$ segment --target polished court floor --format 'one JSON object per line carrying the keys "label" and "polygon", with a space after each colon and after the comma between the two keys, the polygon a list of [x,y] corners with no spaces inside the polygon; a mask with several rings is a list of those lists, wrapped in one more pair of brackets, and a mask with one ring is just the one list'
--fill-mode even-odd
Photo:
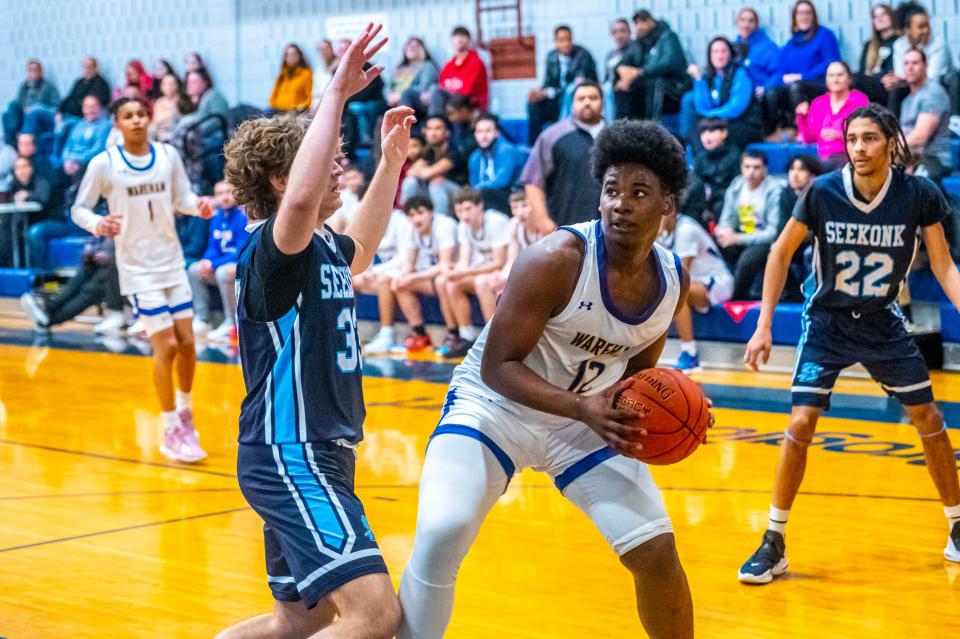
{"label": "polished court floor", "polygon": [[[201,362],[195,392],[195,415],[210,459],[196,467],[169,463],[158,453],[160,418],[151,392],[149,362],[132,347],[117,355],[69,331],[44,341],[14,325],[0,330],[0,634],[7,639],[82,637],[207,638],[229,623],[269,608],[258,517],[246,506],[235,480],[236,422],[244,385],[237,365]],[[950,637],[960,629],[960,566],[942,558],[947,526],[910,426],[899,423],[899,412],[870,381],[840,380],[834,416],[824,421],[788,531],[789,577],[765,587],[740,586],[734,573],[755,547],[764,528],[777,441],[787,421],[789,379],[782,375],[708,371],[697,376],[716,402],[717,423],[708,444],[681,465],[653,469],[676,527],[679,549],[693,589],[699,637]],[[515,479],[489,518],[462,569],[450,638],[549,638],[644,637],[634,610],[631,580],[588,521],[542,476],[529,472]],[[368,359],[365,389],[369,412],[356,483],[394,579],[398,580],[412,545],[420,467],[428,437],[437,419],[451,367],[432,363]],[[936,373],[933,384],[954,428],[960,423],[960,376]],[[208,353],[214,359],[229,359],[231,353]],[[952,431],[955,446],[960,447],[960,431]]]}

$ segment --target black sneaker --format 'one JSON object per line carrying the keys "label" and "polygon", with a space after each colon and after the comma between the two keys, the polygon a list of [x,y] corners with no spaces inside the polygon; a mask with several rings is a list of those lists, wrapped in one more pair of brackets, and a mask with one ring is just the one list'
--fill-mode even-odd
{"label": "black sneaker", "polygon": [[461,358],[466,356],[474,342],[458,337],[449,347],[446,351],[443,356],[447,358]]}
{"label": "black sneaker", "polygon": [[960,562],[960,521],[956,521],[953,526],[946,546],[944,550],[944,555],[947,560],[955,562]]}
{"label": "black sneaker", "polygon": [[775,576],[781,575],[787,570],[788,562],[785,556],[785,542],[782,534],[768,529],[764,534],[761,546],[740,569],[738,573],[738,578],[740,582],[752,584],[763,584],[770,583]]}

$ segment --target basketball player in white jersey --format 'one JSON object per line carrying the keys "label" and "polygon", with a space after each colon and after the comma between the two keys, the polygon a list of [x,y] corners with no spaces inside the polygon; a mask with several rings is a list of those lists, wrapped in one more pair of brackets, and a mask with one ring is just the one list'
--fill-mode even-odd
{"label": "basketball player in white jersey", "polygon": [[639,414],[613,408],[615,395],[633,381],[625,378],[658,362],[674,314],[684,305],[689,281],[677,257],[655,243],[662,216],[672,213],[687,176],[683,149],[668,131],[654,122],[620,120],[599,134],[594,148],[593,173],[602,186],[599,220],[562,228],[519,254],[496,313],[453,376],[440,421],[427,450],[420,486],[417,530],[412,554],[399,589],[405,618],[398,639],[432,639],[442,637],[452,614],[456,574],[486,515],[505,490],[513,474],[526,466],[550,474],[559,490],[592,520],[635,580],[638,613],[645,630],[653,639],[693,637],[692,598],[675,548],[672,525],[647,466],[636,459],[647,431],[624,423]]}
{"label": "basketball player in white jersey", "polygon": [[453,200],[454,210],[458,220],[458,261],[453,270],[440,275],[436,281],[437,292],[442,304],[447,306],[453,314],[454,326],[448,325],[448,333],[445,341],[437,350],[437,354],[444,357],[457,358],[465,356],[479,334],[479,329],[473,325],[469,295],[476,293],[475,283],[479,276],[500,270],[506,262],[509,247],[512,238],[510,218],[499,211],[484,208],[481,194],[466,185],[458,191]]}
{"label": "basketball player in white jersey", "polygon": [[[193,192],[177,150],[166,144],[149,142],[146,131],[150,121],[144,104],[136,98],[120,98],[112,106],[116,127],[123,136],[123,144],[109,147],[91,160],[81,183],[72,212],[73,221],[96,236],[114,236],[121,293],[129,297],[151,341],[153,349],[153,378],[165,425],[160,451],[171,461],[197,462],[205,458],[193,421],[191,396],[196,358],[192,325],[192,294],[185,268],[185,262],[175,227],[175,214],[199,215],[208,219],[212,212],[205,198],[198,198]],[[103,217],[92,210],[101,197],[107,198],[109,214]],[[177,371],[176,392],[174,384],[174,367]]]}
{"label": "basketball player in white jersey", "polygon": [[681,343],[681,353],[676,367],[686,373],[700,370],[700,362],[694,337],[692,311],[707,313],[711,307],[730,300],[733,290],[734,280],[715,243],[703,227],[689,216],[675,213],[662,218],[658,243],[677,254],[690,276],[691,283],[686,305],[678,311],[674,324]]}
{"label": "basketball player in white jersey", "polygon": [[[425,329],[420,301],[418,294],[436,296],[437,292],[435,281],[438,277],[454,268],[458,245],[458,223],[448,215],[434,213],[434,205],[427,196],[410,196],[403,204],[411,226],[410,236],[405,246],[401,272],[393,279],[391,286],[399,305],[411,328],[411,335],[404,340],[404,347],[408,353],[420,352],[432,348],[432,342]],[[452,312],[441,300],[441,310],[447,327],[456,326]]]}
{"label": "basketball player in white jersey", "polygon": [[555,230],[556,225],[543,208],[537,215],[529,205],[524,191],[514,191],[508,198],[511,211],[511,239],[505,265],[500,270],[476,277],[475,285],[476,294],[485,323],[489,321],[495,311],[498,298],[504,290],[511,269],[520,251],[526,248]]}
{"label": "basketball player in white jersey", "polygon": [[392,279],[400,273],[402,268],[404,248],[410,237],[411,225],[407,217],[402,211],[394,209],[391,213],[386,232],[376,252],[377,262],[364,272],[353,278],[353,288],[356,293],[377,294],[380,326],[378,333],[364,346],[364,351],[367,355],[388,353],[394,345],[394,310],[395,300],[391,287]]}

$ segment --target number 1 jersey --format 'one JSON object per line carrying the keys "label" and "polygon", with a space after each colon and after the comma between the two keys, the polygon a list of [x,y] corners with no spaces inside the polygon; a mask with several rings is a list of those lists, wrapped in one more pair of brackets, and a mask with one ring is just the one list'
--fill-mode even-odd
{"label": "number 1 jersey", "polygon": [[808,227],[813,233],[814,249],[812,273],[803,286],[809,304],[818,307],[869,313],[883,309],[896,300],[919,246],[918,229],[941,222],[951,213],[938,188],[928,178],[909,175],[901,170],[891,170],[884,185],[872,202],[868,203],[855,191],[851,166],[847,166],[816,178],[799,200],[793,213],[794,218]]}
{"label": "number 1 jersey", "polygon": [[300,254],[288,255],[280,251],[273,240],[274,217],[250,225],[251,234],[240,254],[237,265],[238,331],[241,362],[247,394],[240,407],[240,444],[280,444],[339,441],[353,446],[361,441],[365,411],[361,383],[362,365],[356,327],[354,298],[350,268],[356,247],[350,237],[336,234],[327,228],[315,231],[310,243]]}

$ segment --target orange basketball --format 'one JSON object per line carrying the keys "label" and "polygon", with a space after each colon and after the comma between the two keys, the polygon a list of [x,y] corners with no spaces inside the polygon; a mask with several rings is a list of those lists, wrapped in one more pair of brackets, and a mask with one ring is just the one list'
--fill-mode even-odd
{"label": "orange basketball", "polygon": [[620,393],[616,399],[616,407],[638,410],[643,416],[627,424],[644,428],[648,432],[639,459],[649,464],[662,465],[677,463],[692,454],[705,439],[709,421],[709,406],[700,386],[680,371],[663,368],[648,368],[636,374],[634,384]]}

